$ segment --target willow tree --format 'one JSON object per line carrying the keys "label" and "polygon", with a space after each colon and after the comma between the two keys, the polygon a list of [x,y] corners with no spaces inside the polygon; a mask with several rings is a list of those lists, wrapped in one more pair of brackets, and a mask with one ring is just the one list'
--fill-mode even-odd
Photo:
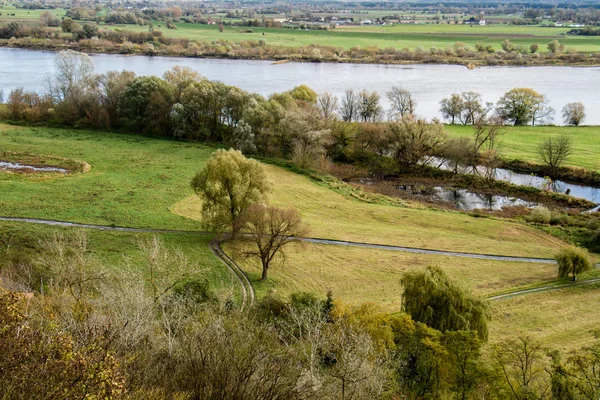
{"label": "willow tree", "polygon": [[411,272],[404,275],[401,280],[404,291],[402,297],[402,309],[416,321],[424,323],[428,326],[443,332],[448,331],[475,331],[481,340],[487,341],[488,335],[487,323],[490,319],[490,311],[487,303],[473,296],[448,277],[440,267],[430,266],[424,270]]}
{"label": "willow tree", "polygon": [[216,230],[234,226],[234,222],[240,214],[253,204],[259,204],[265,202],[267,193],[271,191],[271,185],[264,169],[258,161],[246,158],[239,150],[227,150],[219,149],[211,157],[204,168],[199,171],[192,180],[191,187],[202,201],[202,214],[204,222],[210,227]]}
{"label": "willow tree", "polygon": [[574,282],[577,279],[577,275],[589,270],[593,267],[592,266],[588,258],[585,250],[577,247],[564,247],[554,257],[558,266],[558,274],[559,278],[565,278],[571,275]]}

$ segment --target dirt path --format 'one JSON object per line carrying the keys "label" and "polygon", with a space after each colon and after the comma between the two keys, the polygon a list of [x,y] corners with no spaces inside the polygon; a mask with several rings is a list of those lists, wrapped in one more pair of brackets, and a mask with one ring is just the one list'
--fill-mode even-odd
{"label": "dirt path", "polygon": [[538,287],[529,289],[517,290],[511,292],[498,295],[492,296],[486,298],[487,300],[492,301],[502,300],[518,296],[535,293],[555,290],[566,289],[574,287],[583,286],[594,284],[600,284],[600,278],[594,278],[590,279],[563,284],[556,284]]}
{"label": "dirt path", "polygon": [[[399,246],[375,244],[318,238],[300,238],[300,240],[308,243],[366,248],[424,254],[502,261],[537,263],[556,263],[554,259],[507,256],[472,253],[456,252]],[[7,217],[0,217],[0,221],[10,221],[48,225],[52,226],[71,227],[112,231],[147,233],[167,233],[201,235],[213,235],[209,232],[138,228],[76,223],[52,220],[29,218]],[[255,297],[253,286],[245,273],[221,248],[221,241],[214,239],[210,243],[210,248],[216,256],[220,258],[240,283],[242,294],[242,309],[253,304]],[[550,285],[530,289],[516,290],[512,292],[489,297],[486,299],[493,301],[539,292],[600,283],[599,277],[570,284]],[[600,269],[600,263],[595,266]]]}

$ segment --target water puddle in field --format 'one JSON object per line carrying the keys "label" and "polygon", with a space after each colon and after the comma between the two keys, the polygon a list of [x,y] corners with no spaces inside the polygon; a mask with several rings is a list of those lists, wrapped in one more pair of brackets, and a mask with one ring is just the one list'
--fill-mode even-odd
{"label": "water puddle in field", "polygon": [[451,189],[440,187],[409,185],[398,185],[396,189],[415,196],[421,196],[444,201],[453,204],[457,209],[469,211],[477,209],[494,210],[500,210],[504,207],[513,206],[522,206],[530,208],[536,207],[538,203],[524,200],[519,198],[508,196],[488,194],[480,194],[471,192],[465,189]]}
{"label": "water puddle in field", "polygon": [[[539,189],[552,191],[558,193],[567,194],[574,197],[581,198],[596,203],[600,203],[600,188],[591,186],[571,183],[559,180],[550,181],[546,178],[530,174],[526,174],[515,172],[509,169],[497,168],[493,173],[494,179],[511,183],[517,185],[533,187]],[[471,168],[460,167],[458,172],[469,174],[485,175],[484,167],[478,167],[474,170]],[[455,169],[440,158],[431,158],[438,168],[445,170],[451,170]]]}
{"label": "water puddle in field", "polygon": [[39,167],[17,163],[6,162],[4,161],[0,161],[0,170],[13,170],[27,172],[55,172],[66,173],[70,172],[67,169],[55,167],[47,166],[49,167]]}

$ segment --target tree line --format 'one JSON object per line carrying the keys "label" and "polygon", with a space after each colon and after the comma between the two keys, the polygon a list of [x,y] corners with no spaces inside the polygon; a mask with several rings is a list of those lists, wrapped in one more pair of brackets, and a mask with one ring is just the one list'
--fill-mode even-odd
{"label": "tree line", "polygon": [[[347,90],[341,98],[328,93],[318,94],[305,85],[266,97],[218,82],[209,81],[189,68],[175,67],[165,73],[162,79],[154,76],[138,76],[128,71],[94,74],[94,67],[89,55],[64,50],[55,59],[56,75],[48,82],[48,90],[42,94],[16,89],[7,94],[8,118],[12,120],[131,132],[147,135],[170,137],[178,139],[224,143],[245,153],[289,158],[301,167],[314,167],[325,159],[362,162],[370,165],[374,172],[388,174],[426,164],[431,161],[428,157],[434,155],[445,157],[456,165],[486,165],[493,169],[499,163],[498,138],[503,124],[538,124],[548,120],[552,112],[545,97],[531,89],[517,88],[506,93],[496,105],[484,104],[480,94],[473,92],[454,94],[440,102],[440,109],[447,122],[474,125],[472,139],[449,139],[440,121],[428,121],[416,115],[417,103],[409,90],[392,86],[386,95],[391,108],[385,112],[378,92]],[[586,116],[582,103],[571,103],[564,108],[565,118],[575,126]],[[558,142],[548,149],[560,157],[549,157],[549,164],[554,172],[568,153],[553,151]]]}

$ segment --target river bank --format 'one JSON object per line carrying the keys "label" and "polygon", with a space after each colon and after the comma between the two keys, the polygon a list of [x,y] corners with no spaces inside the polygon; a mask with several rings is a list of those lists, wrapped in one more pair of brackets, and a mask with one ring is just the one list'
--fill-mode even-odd
{"label": "river bank", "polygon": [[539,53],[531,54],[498,52],[493,54],[474,52],[468,52],[459,56],[427,52],[418,52],[405,50],[395,51],[392,55],[387,49],[363,49],[358,52],[332,52],[332,47],[316,45],[293,48],[256,44],[257,51],[243,52],[208,46],[187,48],[173,45],[151,46],[128,43],[116,43],[104,41],[83,40],[76,42],[53,39],[40,39],[23,38],[19,39],[0,39],[0,47],[5,47],[49,51],[59,51],[69,49],[82,52],[97,54],[123,54],[164,57],[179,57],[209,59],[258,60],[278,62],[338,63],[396,65],[432,64],[465,66],[469,69],[486,66],[503,66],[524,67],[547,66],[574,66],[583,67],[600,66],[600,53]]}

